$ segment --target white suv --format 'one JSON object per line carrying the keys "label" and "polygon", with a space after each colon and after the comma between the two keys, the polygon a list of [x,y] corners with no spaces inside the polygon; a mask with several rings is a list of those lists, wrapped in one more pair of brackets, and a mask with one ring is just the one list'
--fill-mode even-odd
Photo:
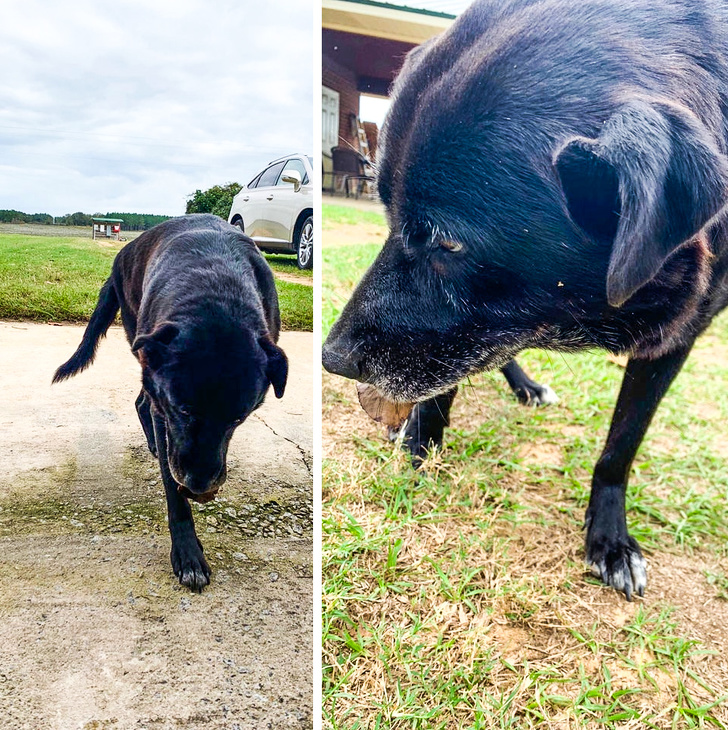
{"label": "white suv", "polygon": [[308,269],[313,265],[313,217],[312,158],[302,154],[294,154],[274,160],[234,197],[228,221],[237,226],[256,242],[260,249],[267,252],[296,254],[299,268]]}

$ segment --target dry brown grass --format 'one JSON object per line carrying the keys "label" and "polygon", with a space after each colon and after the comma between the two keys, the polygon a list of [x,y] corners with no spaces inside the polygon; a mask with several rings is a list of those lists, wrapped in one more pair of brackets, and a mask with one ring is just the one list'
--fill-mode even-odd
{"label": "dry brown grass", "polygon": [[[573,498],[554,480],[533,480],[526,471],[513,473],[500,487],[516,493],[521,512],[514,522],[507,499],[499,504],[463,464],[452,464],[448,451],[430,458],[428,482],[449,482],[446,494],[418,493],[413,518],[396,525],[385,506],[372,501],[371,483],[384,481],[393,473],[410,480],[405,456],[395,450],[389,458],[371,459],[352,446],[352,438],[383,441],[384,433],[354,407],[351,385],[326,377],[324,452],[329,463],[336,461],[338,478],[326,479],[324,499],[331,515],[341,504],[365,534],[344,602],[339,591],[326,592],[323,613],[334,617],[345,605],[346,621],[334,620],[323,653],[332,684],[345,677],[347,692],[329,707],[328,727],[585,727],[593,723],[618,723],[620,727],[688,727],[689,719],[676,715],[681,693],[689,692],[693,708],[711,704],[728,684],[728,646],[722,627],[728,625],[728,602],[706,593],[705,573],[726,570],[728,563],[709,552],[684,555],[663,550],[650,555],[650,584],[646,599],[628,604],[622,596],[585,578],[580,526],[573,516]],[[523,467],[558,474],[563,468],[562,444],[554,442],[521,443],[517,449]],[[483,417],[476,399],[460,399],[452,422],[469,424]],[[460,683],[449,707],[443,707],[442,692],[428,692],[426,688],[448,684],[454,673],[473,681]],[[473,595],[443,595],[443,571],[453,585],[465,575]],[[638,694],[623,696],[627,708],[593,709],[584,695],[590,690],[605,708],[624,691],[640,690]],[[344,656],[337,637],[344,629],[363,649]],[[386,565],[393,534],[401,543],[394,572]],[[728,711],[723,704],[710,712],[714,723],[728,723]],[[328,544],[325,561],[336,570],[337,545]],[[485,388],[485,403],[504,394],[491,384]],[[417,697],[407,701],[407,685],[418,687]],[[581,437],[580,429],[571,429],[570,438]],[[669,618],[664,612],[666,606],[675,607]],[[675,645],[688,642],[682,654]],[[714,653],[698,653],[697,646]]]}

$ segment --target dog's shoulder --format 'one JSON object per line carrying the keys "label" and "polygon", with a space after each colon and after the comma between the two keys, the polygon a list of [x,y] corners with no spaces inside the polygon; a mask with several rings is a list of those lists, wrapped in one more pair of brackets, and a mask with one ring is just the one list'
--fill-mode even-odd
{"label": "dog's shoulder", "polygon": [[233,226],[228,226],[226,234],[237,255],[243,258],[249,267],[256,288],[262,303],[265,317],[269,332],[275,343],[278,341],[280,329],[280,312],[274,274],[265,258],[253,240]]}

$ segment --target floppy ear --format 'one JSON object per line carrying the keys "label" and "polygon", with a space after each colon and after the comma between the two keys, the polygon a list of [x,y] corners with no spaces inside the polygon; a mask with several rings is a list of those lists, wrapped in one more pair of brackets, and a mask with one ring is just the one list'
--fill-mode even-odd
{"label": "floppy ear", "polygon": [[176,338],[179,333],[178,327],[171,323],[167,322],[157,326],[150,334],[137,336],[132,345],[132,352],[136,352],[140,350],[139,359],[143,367],[147,366],[152,370],[156,370],[163,365],[166,360],[169,353],[168,348],[169,344]]}
{"label": "floppy ear", "polygon": [[280,399],[284,393],[287,380],[288,368],[288,363],[287,358],[282,349],[278,347],[268,335],[264,335],[258,340],[261,347],[265,353],[268,359],[265,371],[266,375],[274,389],[275,396]]}
{"label": "floppy ear", "polygon": [[607,279],[607,297],[610,305],[618,307],[655,276],[669,256],[682,244],[696,236],[728,202],[728,162],[703,124],[687,108],[669,103],[633,99],[608,119],[597,139],[578,137],[571,139],[555,155],[554,161],[572,220],[594,239],[612,243]]}

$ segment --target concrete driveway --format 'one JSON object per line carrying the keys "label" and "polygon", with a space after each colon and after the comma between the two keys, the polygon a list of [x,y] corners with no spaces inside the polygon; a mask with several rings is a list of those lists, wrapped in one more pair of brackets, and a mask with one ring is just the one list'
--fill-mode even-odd
{"label": "concrete driveway", "polygon": [[7,322],[0,327],[0,728],[67,729],[186,728],[308,728],[312,726],[312,334],[283,332],[281,343],[291,362],[288,389],[280,402],[270,393],[263,407],[237,430],[230,447],[228,480],[215,503],[193,508],[199,534],[213,571],[212,585],[199,596],[179,587],[171,570],[163,491],[155,460],[148,453],[134,407],[141,374],[119,327],[112,327],[93,366],[70,381],[50,387],[53,370],[73,353],[84,328]]}

